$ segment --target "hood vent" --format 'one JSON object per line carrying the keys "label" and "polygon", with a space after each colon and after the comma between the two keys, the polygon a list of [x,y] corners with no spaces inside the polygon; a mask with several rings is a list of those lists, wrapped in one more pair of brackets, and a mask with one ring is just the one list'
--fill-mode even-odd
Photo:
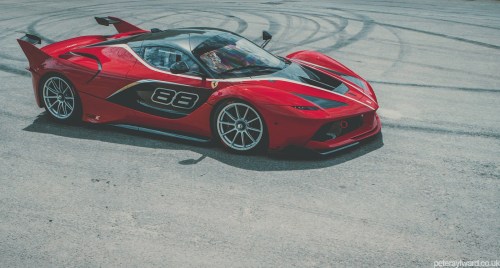
{"label": "hood vent", "polygon": [[349,89],[345,84],[335,78],[313,69],[302,65],[302,68],[308,77],[302,76],[298,76],[302,83],[306,83],[313,86],[318,87],[344,95]]}

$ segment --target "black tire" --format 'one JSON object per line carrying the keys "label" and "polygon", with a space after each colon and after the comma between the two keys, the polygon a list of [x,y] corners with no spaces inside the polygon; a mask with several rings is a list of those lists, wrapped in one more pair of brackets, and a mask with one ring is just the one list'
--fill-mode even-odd
{"label": "black tire", "polygon": [[213,136],[227,149],[232,152],[241,154],[252,153],[262,150],[267,147],[267,129],[263,118],[257,110],[251,104],[238,100],[228,100],[217,106],[212,118],[212,126]]}
{"label": "black tire", "polygon": [[77,123],[81,122],[82,111],[82,107],[80,99],[72,83],[66,78],[57,74],[52,74],[43,79],[43,80],[40,84],[40,97],[45,109],[51,118],[56,121],[66,123]]}

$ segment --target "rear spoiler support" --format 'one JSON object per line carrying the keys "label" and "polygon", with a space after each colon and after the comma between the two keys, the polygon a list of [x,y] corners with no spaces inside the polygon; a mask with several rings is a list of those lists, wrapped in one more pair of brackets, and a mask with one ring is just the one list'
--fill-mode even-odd
{"label": "rear spoiler support", "polygon": [[17,40],[20,46],[27,58],[29,62],[30,70],[39,65],[44,61],[51,57],[40,49],[34,45],[37,44],[41,44],[41,38],[35,35],[30,34],[26,34]]}
{"label": "rear spoiler support", "polygon": [[111,25],[110,24],[114,26],[118,32],[118,33],[133,32],[139,31],[140,32],[146,32],[146,31],[136,26],[118,18],[109,16],[107,17],[95,17],[96,22],[100,25],[107,26]]}

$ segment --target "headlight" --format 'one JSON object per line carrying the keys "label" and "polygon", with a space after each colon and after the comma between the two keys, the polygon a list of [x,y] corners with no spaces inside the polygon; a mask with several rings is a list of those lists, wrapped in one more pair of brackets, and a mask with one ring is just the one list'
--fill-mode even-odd
{"label": "headlight", "polygon": [[[298,96],[315,104],[320,107],[324,109],[334,108],[344,106],[348,105],[347,104],[342,102],[325,99],[316,97],[308,96],[309,95],[295,94]],[[310,107],[308,106],[299,106],[302,107]]]}

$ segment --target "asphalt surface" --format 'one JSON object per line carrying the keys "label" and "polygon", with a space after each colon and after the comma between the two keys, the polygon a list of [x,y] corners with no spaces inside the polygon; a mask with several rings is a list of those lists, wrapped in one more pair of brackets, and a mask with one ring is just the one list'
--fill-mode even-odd
{"label": "asphalt surface", "polygon": [[[0,267],[195,266],[210,267],[217,266],[304,267],[309,266],[358,267],[369,266],[430,267],[438,260],[494,260],[500,258],[500,1],[425,0],[421,1],[222,1],[215,3],[188,1],[167,2],[153,1],[25,1],[1,0],[0,8]],[[231,154],[217,147],[199,145],[98,126],[67,126],[50,121],[44,111],[35,106],[26,60],[15,40],[25,31],[40,35],[46,44],[78,35],[114,33],[114,28],[98,26],[92,16],[114,15],[146,28],[163,28],[187,26],[208,26],[224,28],[258,40],[263,29],[275,35],[268,48],[279,56],[301,49],[318,50],[339,60],[372,82],[379,99],[383,133],[368,143],[326,159],[305,159],[299,155],[292,156],[266,155],[244,156]]]}

